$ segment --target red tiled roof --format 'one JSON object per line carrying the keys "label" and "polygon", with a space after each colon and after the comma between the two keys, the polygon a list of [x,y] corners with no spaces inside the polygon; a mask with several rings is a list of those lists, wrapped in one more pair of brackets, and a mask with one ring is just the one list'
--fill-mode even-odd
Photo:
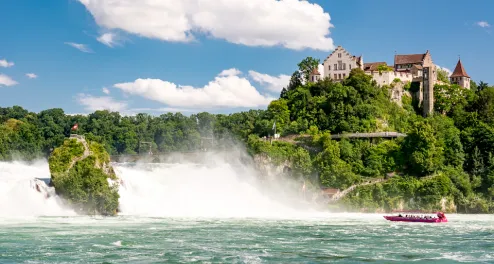
{"label": "red tiled roof", "polygon": [[313,69],[311,74],[314,75],[320,75],[320,73],[319,73],[317,68],[315,68]]}
{"label": "red tiled roof", "polygon": [[459,60],[456,66],[456,67],[450,77],[466,77],[470,78],[466,72],[461,62],[461,60]]}
{"label": "red tiled roof", "polygon": [[402,64],[409,64],[422,63],[424,59],[426,54],[409,54],[407,55],[395,55],[394,62],[395,65]]}
{"label": "red tiled roof", "polygon": [[382,65],[388,66],[386,62],[372,62],[370,63],[364,63],[364,71],[377,71],[379,66]]}

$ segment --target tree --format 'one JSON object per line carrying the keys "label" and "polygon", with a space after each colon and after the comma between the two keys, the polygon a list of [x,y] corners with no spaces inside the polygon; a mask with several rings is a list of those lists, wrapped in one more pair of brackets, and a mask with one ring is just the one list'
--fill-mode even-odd
{"label": "tree", "polygon": [[314,162],[320,173],[320,180],[322,185],[335,188],[346,188],[357,182],[360,178],[354,173],[353,173],[350,165],[344,161],[340,159],[340,150],[338,142],[331,140],[329,133],[325,133],[320,139],[322,145],[324,150],[317,155]]}
{"label": "tree", "polygon": [[450,83],[449,78],[449,73],[445,70],[439,67],[438,66],[436,70],[437,74],[437,80],[441,81],[445,83]]}
{"label": "tree", "polygon": [[477,91],[480,92],[485,89],[489,87],[488,85],[489,84],[482,81],[481,80],[477,87]]}
{"label": "tree", "polygon": [[298,64],[299,70],[300,71],[304,81],[307,83],[312,72],[316,67],[316,70],[319,64],[320,64],[320,60],[319,59],[315,59],[312,57],[307,57]]}
{"label": "tree", "polygon": [[435,99],[434,104],[435,111],[444,114],[451,114],[452,110],[458,107],[464,108],[467,105],[469,100],[472,100],[473,96],[473,92],[471,90],[463,88],[458,85],[454,84],[446,84],[442,85],[434,85],[434,95]]}
{"label": "tree", "polygon": [[291,91],[296,89],[297,88],[302,85],[302,76],[300,72],[301,71],[295,71],[292,75],[289,83],[286,89],[287,91]]}
{"label": "tree", "polygon": [[270,103],[268,107],[268,114],[270,119],[276,122],[277,132],[279,133],[283,132],[283,128],[289,124],[290,120],[290,112],[287,103],[285,99],[278,99],[280,100],[275,100]]}
{"label": "tree", "polygon": [[402,145],[402,150],[406,168],[409,172],[418,176],[425,176],[436,171],[442,167],[444,160],[443,152],[444,150],[442,144],[441,145],[434,133],[434,128],[428,123],[424,121],[419,121],[414,123],[410,132],[405,139]]}
{"label": "tree", "polygon": [[481,120],[492,125],[494,124],[494,88],[490,87],[486,88],[482,88],[478,93],[478,97],[474,105],[472,110],[478,112],[479,116]]}
{"label": "tree", "polygon": [[472,80],[470,80],[470,90],[475,91],[477,91],[478,90],[478,86],[476,82]]}
{"label": "tree", "polygon": [[391,71],[395,70],[393,68],[388,66],[384,64],[379,64],[381,65],[378,65],[377,69],[379,73]]}

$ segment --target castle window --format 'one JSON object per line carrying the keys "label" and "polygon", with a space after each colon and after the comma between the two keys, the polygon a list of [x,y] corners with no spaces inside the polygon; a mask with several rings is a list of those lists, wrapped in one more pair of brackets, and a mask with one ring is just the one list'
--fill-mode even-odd
{"label": "castle window", "polygon": [[341,58],[341,53],[338,53],[338,58]]}
{"label": "castle window", "polygon": [[331,66],[329,64],[328,66],[328,70],[331,70]]}
{"label": "castle window", "polygon": [[338,68],[341,70],[345,69],[343,67],[342,61],[340,61],[342,60],[338,61]]}
{"label": "castle window", "polygon": [[349,70],[351,70],[352,69],[352,65],[350,63],[349,65]]}
{"label": "castle window", "polygon": [[334,74],[334,79],[337,79],[337,74]]}
{"label": "castle window", "polygon": [[334,64],[334,69],[335,71],[338,70],[337,64]]}
{"label": "castle window", "polygon": [[341,74],[338,74],[339,79],[343,79],[341,77]]}
{"label": "castle window", "polygon": [[344,74],[343,72],[343,78],[347,77],[346,76],[345,72]]}

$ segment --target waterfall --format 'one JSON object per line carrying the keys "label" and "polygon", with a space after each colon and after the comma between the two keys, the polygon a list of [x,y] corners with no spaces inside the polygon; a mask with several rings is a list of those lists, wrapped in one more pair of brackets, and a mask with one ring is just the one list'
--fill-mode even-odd
{"label": "waterfall", "polygon": [[[270,218],[293,218],[313,211],[305,204],[296,204],[301,194],[289,191],[284,187],[289,180],[285,179],[281,182],[268,184],[260,180],[253,167],[219,160],[215,162],[197,164],[190,162],[153,164],[139,163],[135,164],[119,163],[113,165],[120,182],[119,193],[120,215],[164,217],[202,217],[225,218],[237,217]],[[29,165],[19,162],[0,162],[0,217],[47,216],[69,216],[76,215],[72,210],[64,207],[63,200],[56,195],[53,187],[49,187],[50,175],[47,161],[40,161]]]}

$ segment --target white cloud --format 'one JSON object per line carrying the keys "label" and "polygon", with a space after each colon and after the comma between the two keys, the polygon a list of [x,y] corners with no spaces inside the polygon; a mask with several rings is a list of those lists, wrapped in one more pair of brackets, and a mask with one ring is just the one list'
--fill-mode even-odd
{"label": "white cloud", "polygon": [[487,28],[492,26],[486,21],[480,21],[476,23],[477,25],[483,28]]}
{"label": "white cloud", "polygon": [[116,43],[117,35],[113,33],[106,33],[104,34],[103,34],[99,37],[96,39],[100,42],[105,45],[109,47],[113,47]]}
{"label": "white cloud", "polygon": [[110,95],[110,90],[108,88],[104,87],[102,88],[102,92],[108,95],[109,93]]}
{"label": "white cloud", "polygon": [[299,50],[305,48],[328,51],[334,49],[333,41],[329,36],[330,30],[333,26],[330,22],[330,15],[324,11],[322,7],[304,0],[201,0],[159,1],[155,0],[141,1],[115,0],[79,0],[93,16],[97,24],[107,29],[120,29],[130,33],[149,38],[175,42],[193,42],[198,35],[206,35],[218,39],[223,39],[232,43],[250,46],[281,46],[291,49]]}
{"label": "white cloud", "polygon": [[8,62],[7,60],[3,59],[4,60],[0,60],[0,67],[5,67],[5,68],[14,66],[14,63],[12,62]]}
{"label": "white cloud", "polygon": [[87,45],[83,44],[74,43],[70,42],[65,42],[66,45],[69,45],[83,52],[87,53],[91,53],[93,52]]}
{"label": "white cloud", "polygon": [[249,74],[254,81],[260,83],[258,84],[264,85],[269,91],[279,93],[282,89],[288,85],[291,77],[287,75],[282,74],[277,77],[266,74],[259,73],[251,70]]}
{"label": "white cloud", "polygon": [[202,112],[198,109],[194,109],[176,108],[168,107],[165,107],[161,108],[136,108],[128,110],[131,112],[138,113],[146,112],[147,113],[154,113],[158,114],[170,112],[175,113],[179,113],[177,112],[184,113],[195,113]]}
{"label": "white cloud", "polygon": [[234,69],[230,69],[223,72],[203,87],[199,88],[177,85],[173,83],[157,79],[138,79],[133,82],[115,84],[114,87],[118,88],[129,94],[137,95],[166,104],[169,107],[205,108],[224,107],[263,107],[268,105],[274,99],[260,94],[251,84],[247,79],[236,75],[240,72]]}
{"label": "white cloud", "polygon": [[103,110],[116,111],[124,111],[127,107],[127,103],[114,100],[112,97],[106,96],[99,97],[81,93],[76,96],[77,102],[85,107],[86,110],[91,111]]}
{"label": "white cloud", "polygon": [[233,68],[225,70],[223,70],[218,76],[226,77],[231,76],[237,76],[241,74],[242,72],[237,69]]}
{"label": "white cloud", "polygon": [[18,84],[18,82],[17,82],[10,77],[4,74],[1,74],[0,72],[0,87],[3,86],[12,86]]}
{"label": "white cloud", "polygon": [[38,76],[36,74],[32,73],[27,73],[26,76],[30,79],[36,79]]}
{"label": "white cloud", "polygon": [[66,113],[66,115],[71,116],[75,116],[79,115],[84,116],[88,116],[88,114],[86,113]]}

